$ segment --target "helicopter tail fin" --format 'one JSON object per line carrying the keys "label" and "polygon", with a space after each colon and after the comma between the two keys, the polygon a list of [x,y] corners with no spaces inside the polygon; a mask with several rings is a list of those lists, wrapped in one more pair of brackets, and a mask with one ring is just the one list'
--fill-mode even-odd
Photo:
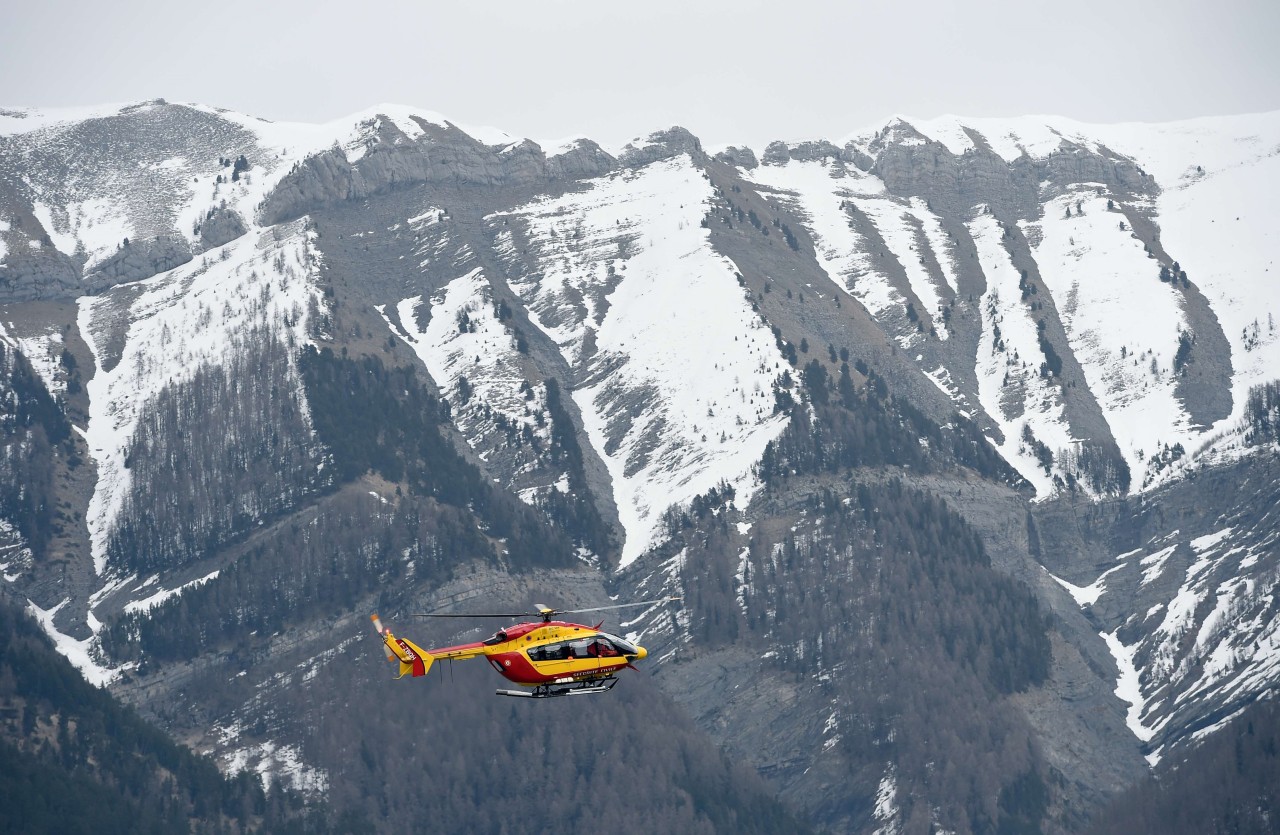
{"label": "helicopter tail fin", "polygon": [[406,639],[398,638],[387,628],[383,626],[375,612],[371,617],[375,630],[384,642],[388,662],[399,662],[399,679],[409,674],[413,677],[425,676],[435,659],[432,654]]}

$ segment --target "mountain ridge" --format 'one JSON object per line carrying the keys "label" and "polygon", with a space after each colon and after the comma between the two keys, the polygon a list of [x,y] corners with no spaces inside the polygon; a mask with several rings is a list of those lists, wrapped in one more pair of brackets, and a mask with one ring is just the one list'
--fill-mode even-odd
{"label": "mountain ridge", "polygon": [[[1049,831],[1076,831],[1117,787],[1272,685],[1274,520],[1221,494],[1228,473],[1265,482],[1276,445],[1265,394],[1280,365],[1268,261],[1280,114],[1236,118],[1216,133],[1203,121],[1080,132],[1068,119],[911,123],[893,119],[838,146],[825,140],[711,152],[689,131],[672,127],[610,153],[585,139],[554,155],[509,134],[472,135],[437,114],[381,105],[321,126],[278,125],[160,100],[89,120],[0,135],[2,342],[25,360],[76,431],[41,447],[24,388],[11,389],[6,444],[38,450],[55,495],[57,537],[43,541],[10,524],[0,567],[61,647],[182,737],[199,733],[224,762],[297,777],[302,790],[343,771],[331,751],[268,707],[265,692],[310,711],[268,673],[283,633],[310,674],[361,649],[348,607],[410,606],[483,595],[466,577],[532,572],[527,543],[540,541],[620,595],[683,594],[688,604],[623,624],[655,644],[654,677],[717,739],[763,772],[817,824],[852,830],[933,824],[963,831],[1032,818]],[[889,666],[933,693],[937,669],[953,670],[956,720],[1004,742],[999,749],[955,748],[957,761],[988,757],[989,780],[927,779],[922,703],[882,683]],[[951,594],[963,652],[945,638],[926,653],[877,619],[931,606],[924,587]],[[441,460],[435,432],[504,499],[459,499],[424,475],[420,460]],[[161,671],[183,629],[196,631],[207,697]],[[770,736],[717,703],[717,678],[745,687],[744,716],[764,717],[784,701],[803,706]],[[915,586],[877,563],[884,548],[929,581]],[[1022,661],[1004,672],[983,653],[1008,638]],[[955,582],[960,559],[975,559],[988,586]],[[904,519],[928,519],[929,536],[906,535]],[[994,599],[991,633],[973,613]],[[851,665],[867,682],[830,683]],[[246,741],[209,728],[257,728]],[[888,657],[859,641],[882,633]],[[351,423],[372,402],[380,418]]]}

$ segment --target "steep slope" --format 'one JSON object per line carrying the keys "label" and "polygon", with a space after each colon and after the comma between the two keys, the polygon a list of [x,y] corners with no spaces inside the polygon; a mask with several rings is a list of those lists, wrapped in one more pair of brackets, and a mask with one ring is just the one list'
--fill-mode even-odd
{"label": "steep slope", "polygon": [[[1040,528],[1053,536],[1062,536],[1067,547],[1047,560],[1049,570],[1086,613],[1107,644],[1117,664],[1116,694],[1129,704],[1127,723],[1154,765],[1170,752],[1204,738],[1256,700],[1268,696],[1280,671],[1280,639],[1275,612],[1278,534],[1275,520],[1277,472],[1273,453],[1255,454],[1234,464],[1165,488],[1140,503],[1091,516],[1083,526],[1071,519],[1075,532],[1068,534],[1065,508],[1043,514]],[[1082,553],[1058,566],[1049,560],[1062,559],[1077,542]]]}
{"label": "steep slope", "polygon": [[1046,495],[1058,480],[1101,492],[1139,490],[1169,478],[1170,449],[1189,451],[1208,444],[1241,419],[1246,391],[1274,375],[1274,295],[1265,288],[1274,226],[1268,191],[1275,178],[1277,117],[1265,115],[1167,125],[1087,126],[1061,119],[894,121],[837,145],[823,142],[772,145],[747,176],[791,202],[806,220],[825,266],[965,409],[982,410],[1001,430],[995,437],[1011,462]]}
{"label": "steep slope", "polygon": [[288,798],[277,793],[269,798],[253,779],[223,777],[212,762],[197,756],[87,682],[62,658],[32,620],[0,595],[0,792],[6,799],[0,814],[0,829],[16,832],[190,832],[297,831],[326,831],[318,815],[308,822],[288,808]]}
{"label": "steep slope", "polygon": [[514,221],[515,229],[498,233],[497,249],[508,262],[508,280],[536,323],[559,347],[575,376],[574,394],[591,444],[602,453],[611,476],[626,540],[620,560],[624,566],[653,544],[661,513],[727,479],[746,495],[753,489],[748,471],[784,423],[773,416],[767,391],[784,362],[762,320],[753,313],[734,276],[733,265],[709,246],[703,220],[713,193],[707,178],[685,154],[591,181],[587,190],[494,216],[492,223]]}
{"label": "steep slope", "polygon": [[1105,812],[1090,833],[1198,833],[1216,831],[1262,834],[1274,831],[1278,812],[1276,792],[1280,782],[1280,745],[1275,737],[1280,724],[1274,700],[1255,705],[1178,762],[1162,766],[1159,772],[1121,795]]}
{"label": "steep slope", "polygon": [[[635,787],[609,811],[609,827],[785,831],[798,826],[776,799],[817,825],[841,831],[1073,831],[1152,762],[1204,736],[1273,687],[1276,403],[1269,250],[1275,116],[1167,126],[1082,126],[1059,119],[895,121],[847,139],[708,154],[687,130],[657,132],[611,156],[585,139],[554,148],[388,105],[322,126],[279,125],[201,106],[155,102],[89,114],[0,113],[0,427],[0,574],[79,668],[221,764],[332,802],[361,828],[484,820],[489,827],[599,825],[580,809],[600,788]],[[640,678],[606,704],[525,706],[474,698],[482,669],[448,692],[381,684],[362,614],[640,599],[662,593],[685,598],[621,624],[649,644],[656,690]],[[501,782],[522,802],[491,809],[471,789]],[[730,766],[715,745],[768,780]],[[423,773],[450,792],[421,792]]]}

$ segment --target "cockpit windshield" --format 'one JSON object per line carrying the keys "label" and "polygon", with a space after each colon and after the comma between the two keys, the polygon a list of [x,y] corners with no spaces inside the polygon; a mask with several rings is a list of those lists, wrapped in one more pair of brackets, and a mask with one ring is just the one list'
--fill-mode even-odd
{"label": "cockpit windshield", "polygon": [[619,652],[625,655],[639,655],[638,649],[635,645],[628,641],[608,633],[599,633],[599,636],[608,640],[617,648]]}

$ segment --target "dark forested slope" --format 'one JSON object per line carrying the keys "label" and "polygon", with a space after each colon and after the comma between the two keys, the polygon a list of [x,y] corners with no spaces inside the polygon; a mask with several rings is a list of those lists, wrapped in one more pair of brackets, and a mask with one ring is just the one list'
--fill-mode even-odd
{"label": "dark forested slope", "polygon": [[0,832],[43,833],[140,833],[274,831],[321,831],[320,818],[306,820],[296,815],[289,797],[279,793],[265,794],[255,775],[223,776],[212,761],[196,755],[87,682],[53,647],[37,625],[6,599],[0,597],[0,799]]}
{"label": "dark forested slope", "polygon": [[1157,773],[1121,794],[1102,815],[1090,831],[1091,835],[1202,835],[1206,833],[1231,833],[1235,835],[1263,835],[1280,831],[1280,705],[1272,700],[1255,704],[1184,757],[1163,764]]}

